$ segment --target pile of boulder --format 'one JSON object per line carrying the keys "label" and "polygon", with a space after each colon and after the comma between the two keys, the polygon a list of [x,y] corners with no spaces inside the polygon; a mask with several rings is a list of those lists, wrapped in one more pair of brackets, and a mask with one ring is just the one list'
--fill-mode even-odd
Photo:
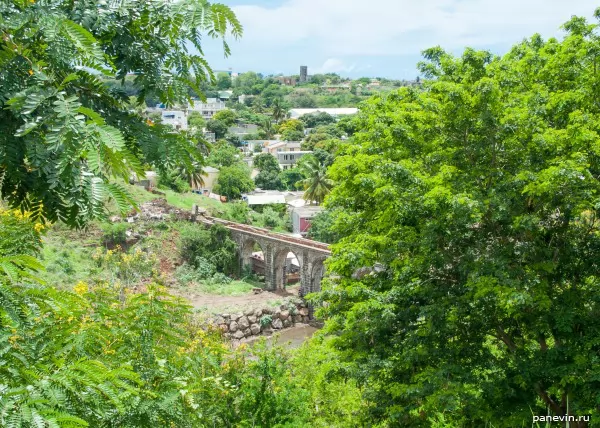
{"label": "pile of boulder", "polygon": [[215,317],[213,323],[228,337],[237,340],[253,336],[264,335],[270,335],[275,331],[294,326],[296,323],[310,323],[309,310],[305,302],[299,301],[295,302],[289,302],[276,308],[266,307],[256,309],[250,308],[242,312],[234,314],[221,314]]}
{"label": "pile of boulder", "polygon": [[128,223],[135,223],[139,221],[165,221],[174,218],[182,220],[189,220],[190,215],[187,211],[174,208],[168,204],[167,199],[160,198],[141,204],[140,207],[139,212],[134,210],[124,219],[118,216],[111,217],[111,221],[116,222],[124,221]]}

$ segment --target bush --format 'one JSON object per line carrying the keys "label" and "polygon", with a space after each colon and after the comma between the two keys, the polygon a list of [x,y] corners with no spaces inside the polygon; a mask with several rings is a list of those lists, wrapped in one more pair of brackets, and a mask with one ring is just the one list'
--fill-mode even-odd
{"label": "bush", "polygon": [[232,279],[224,274],[219,272],[218,272],[214,274],[210,280],[211,284],[228,284],[232,282]]}
{"label": "bush", "polygon": [[124,244],[127,237],[126,233],[128,228],[128,223],[106,223],[101,225],[102,233],[103,231],[102,240],[103,244],[108,245],[113,245]]}
{"label": "bush", "polygon": [[269,326],[271,324],[272,320],[272,316],[270,315],[264,315],[260,318],[259,322],[261,326],[262,327],[264,328]]}
{"label": "bush", "polygon": [[181,228],[180,241],[180,254],[183,260],[195,268],[199,267],[198,263],[204,259],[214,265],[217,271],[227,275],[238,273],[237,247],[234,241],[230,239],[229,231],[224,227],[220,225],[214,225],[209,229],[204,229],[196,225],[186,225]]}
{"label": "bush", "polygon": [[185,193],[190,192],[191,188],[188,182],[180,177],[177,173],[173,172],[167,172],[159,176],[158,182],[158,186],[162,188],[170,189],[176,192],[181,193]]}

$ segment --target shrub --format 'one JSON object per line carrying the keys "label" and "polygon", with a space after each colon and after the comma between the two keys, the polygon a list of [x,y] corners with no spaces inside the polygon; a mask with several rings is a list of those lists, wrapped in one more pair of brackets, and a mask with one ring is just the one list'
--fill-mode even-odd
{"label": "shrub", "polygon": [[181,228],[180,241],[180,254],[183,260],[194,267],[198,267],[197,263],[202,258],[207,260],[214,265],[217,271],[226,274],[238,273],[237,247],[234,241],[230,237],[229,231],[224,227],[220,225],[214,225],[209,229],[204,229],[196,225],[185,225]]}
{"label": "shrub", "polygon": [[101,225],[102,233],[103,231],[102,240],[103,244],[108,245],[113,245],[124,244],[127,237],[126,233],[128,228],[128,223],[106,223]]}
{"label": "shrub", "polygon": [[272,320],[272,316],[270,315],[264,315],[260,318],[259,322],[261,326],[262,327],[264,328],[269,326],[271,324]]}
{"label": "shrub", "polygon": [[210,280],[211,284],[228,284],[232,282],[232,279],[224,274],[219,272],[218,272],[214,274]]}

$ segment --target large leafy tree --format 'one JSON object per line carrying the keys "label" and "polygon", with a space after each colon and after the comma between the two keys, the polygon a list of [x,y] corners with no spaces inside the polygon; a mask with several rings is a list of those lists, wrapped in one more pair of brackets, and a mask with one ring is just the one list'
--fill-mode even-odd
{"label": "large leafy tree", "polygon": [[[328,199],[328,207],[344,211],[344,221],[335,221],[334,229],[341,237],[329,266],[338,278],[329,282],[321,298],[330,303],[321,313],[328,318],[327,331],[338,335],[335,345],[343,359],[355,365],[350,371],[364,384],[365,397],[372,403],[372,418],[394,426],[430,426],[437,412],[452,426],[479,427],[490,423],[497,427],[528,426],[532,414],[544,414],[600,417],[598,394],[600,386],[600,222],[600,74],[598,70],[599,41],[595,27],[576,17],[563,27],[568,31],[564,40],[544,40],[538,35],[517,45],[502,58],[468,49],[457,59],[439,48],[427,49],[420,71],[430,79],[421,91],[405,87],[387,97],[375,97],[364,106],[357,123],[355,141],[329,170],[338,184]],[[569,426],[587,426],[582,420]]]}
{"label": "large leafy tree", "polygon": [[[133,83],[139,89],[137,100],[141,104],[149,97],[155,97],[167,105],[190,100],[190,90],[201,96],[198,84],[214,77],[204,57],[189,52],[190,46],[202,53],[201,33],[223,39],[229,33],[236,37],[241,34],[241,26],[229,8],[199,0],[181,0],[172,2],[131,0],[117,3],[93,0],[75,2],[64,0],[32,1],[9,0],[0,2],[0,193],[11,205],[29,210],[52,221],[60,219],[71,225],[81,225],[91,218],[102,215],[105,199],[109,195],[125,210],[132,202],[122,187],[111,181],[117,177],[127,178],[131,171],[142,173],[142,163],[151,163],[163,170],[178,164],[192,170],[202,156],[193,141],[158,124],[151,126],[130,107],[127,93],[103,84],[103,77],[115,78],[124,82],[127,75],[134,74]],[[230,49],[224,44],[226,55]]]}
{"label": "large leafy tree", "polygon": [[221,168],[214,189],[215,193],[225,196],[230,200],[239,199],[243,193],[246,193],[254,190],[255,186],[253,181],[250,175],[251,171],[247,165],[241,163],[237,163],[232,165]]}
{"label": "large leafy tree", "polygon": [[268,153],[263,153],[254,157],[253,164],[254,167],[260,171],[255,178],[255,183],[257,187],[266,190],[275,190],[280,189],[283,187],[280,176],[281,172],[277,159],[272,155]]}

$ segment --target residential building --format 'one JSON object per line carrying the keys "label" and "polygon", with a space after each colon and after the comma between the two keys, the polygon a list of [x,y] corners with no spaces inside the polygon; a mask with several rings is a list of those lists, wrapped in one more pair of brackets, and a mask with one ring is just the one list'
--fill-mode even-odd
{"label": "residential building", "polygon": [[203,137],[210,143],[215,143],[216,141],[216,135],[214,132],[210,132],[205,129],[207,128],[204,128],[203,131]]}
{"label": "residential building", "polygon": [[216,98],[208,98],[206,103],[199,100],[195,101],[193,106],[190,105],[188,108],[189,111],[199,111],[203,118],[207,120],[212,118],[216,113],[222,110],[226,109],[224,102]]}
{"label": "residential building", "polygon": [[231,127],[228,129],[228,133],[233,135],[242,136],[250,134],[254,134],[258,133],[259,129],[258,125],[254,124],[240,124]]}
{"label": "residential building", "polygon": [[317,206],[303,206],[301,207],[293,208],[291,212],[293,232],[295,234],[306,235],[311,225],[311,220],[314,216],[323,211],[323,207]]}
{"label": "residential building", "polygon": [[293,168],[300,158],[302,158],[304,155],[312,153],[312,151],[297,151],[293,152],[289,151],[285,151],[283,152],[278,152],[277,155],[278,162],[281,169],[284,170]]}
{"label": "residential building", "polygon": [[292,119],[298,119],[306,114],[310,114],[318,112],[323,112],[327,113],[336,118],[341,116],[352,115],[358,113],[358,108],[294,108],[289,111],[290,117]]}
{"label": "residential building", "polygon": [[275,142],[271,142],[267,143],[267,144],[263,150],[263,152],[271,154],[275,156],[280,152],[297,152],[301,150],[301,142],[293,141],[282,141],[276,140]]}
{"label": "residential building", "polygon": [[187,118],[185,112],[180,110],[161,110],[161,122],[166,125],[169,125],[173,127],[178,130],[187,130],[188,127],[187,122]]}

